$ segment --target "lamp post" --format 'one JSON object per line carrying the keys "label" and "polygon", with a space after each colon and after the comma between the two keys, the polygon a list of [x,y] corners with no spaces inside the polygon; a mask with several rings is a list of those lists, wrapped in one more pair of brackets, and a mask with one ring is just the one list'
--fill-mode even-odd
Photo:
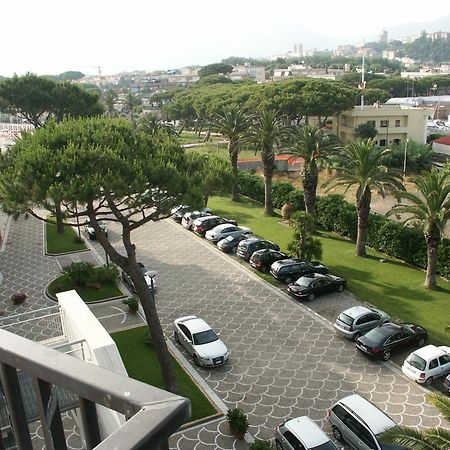
{"label": "lamp post", "polygon": [[407,153],[408,139],[406,139],[404,149],[404,153],[403,170],[403,176],[405,182],[406,175],[406,171],[407,157]]}
{"label": "lamp post", "polygon": [[147,274],[150,278],[151,282],[151,294],[153,303],[155,303],[154,286],[154,278],[157,273],[156,271],[148,271]]}

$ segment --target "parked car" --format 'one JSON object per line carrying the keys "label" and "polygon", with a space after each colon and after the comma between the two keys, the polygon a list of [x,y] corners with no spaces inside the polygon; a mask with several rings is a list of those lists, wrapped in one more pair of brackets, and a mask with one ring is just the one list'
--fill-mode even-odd
{"label": "parked car", "polygon": [[363,306],[356,306],[345,310],[339,315],[334,324],[334,328],[338,334],[349,339],[355,340],[372,329],[390,320],[389,315],[382,311],[374,308],[370,308]]}
{"label": "parked car", "polygon": [[350,444],[355,450],[373,450],[402,449],[405,447],[397,446],[387,446],[379,441],[378,438],[381,433],[396,426],[396,423],[388,416],[373,404],[357,394],[353,394],[340,400],[334,404],[329,413],[328,418],[331,423],[334,437],[339,441],[344,440]]}
{"label": "parked car", "polygon": [[191,230],[193,225],[193,222],[198,218],[208,216],[212,214],[206,211],[191,211],[193,212],[188,212],[183,215],[181,222],[182,226],[189,230]]}
{"label": "parked car", "polygon": [[243,235],[249,237],[252,233],[250,228],[235,225],[231,224],[221,224],[206,232],[205,236],[207,240],[209,240],[216,243],[221,240],[229,236],[238,236]]}
{"label": "parked car", "polygon": [[450,373],[445,379],[443,383],[444,389],[448,392],[446,393],[450,394]]}
{"label": "parked car", "polygon": [[399,324],[391,322],[386,322],[370,331],[356,340],[356,344],[357,348],[366,354],[386,360],[390,358],[392,353],[403,349],[411,345],[423,346],[428,337],[427,331],[419,325],[411,324]]}
{"label": "parked car", "polygon": [[[148,270],[148,268],[142,263],[138,261],[138,265],[143,275],[147,285],[150,290],[151,290],[153,286],[153,290],[156,290],[156,282],[155,278],[156,272]],[[128,274],[124,271],[122,271],[122,278],[124,282],[129,288],[133,293],[137,293],[133,282]]]}
{"label": "parked car", "polygon": [[177,343],[181,344],[188,352],[192,357],[195,364],[206,367],[212,367],[224,364],[229,359],[229,351],[225,345],[211,327],[203,320],[193,315],[179,318],[174,321],[174,337]]}
{"label": "parked car", "polygon": [[181,223],[181,222],[183,215],[191,208],[187,205],[178,205],[171,209],[171,218],[176,221],[176,222]]}
{"label": "parked car", "polygon": [[236,252],[237,250],[238,245],[241,241],[249,238],[249,236],[247,235],[241,235],[239,236],[229,236],[219,241],[218,240],[217,246],[221,251],[225,253],[229,253]]}
{"label": "parked car", "polygon": [[427,345],[414,351],[407,357],[402,366],[402,372],[408,377],[421,384],[430,385],[434,379],[444,376],[450,373],[450,347],[442,346]]}
{"label": "parked car", "polygon": [[[87,233],[90,240],[94,240],[97,239],[96,233],[94,228],[91,222],[87,219],[84,226],[85,232]],[[99,218],[97,216],[96,219],[98,225],[105,235],[107,238],[108,236],[108,232],[106,223]]]}
{"label": "parked car", "polygon": [[250,258],[255,251],[268,248],[269,249],[280,250],[279,245],[263,239],[255,237],[251,237],[240,242],[237,249],[236,253],[238,256],[248,262]]}
{"label": "parked car", "polygon": [[284,259],[288,258],[288,255],[280,251],[271,249],[261,249],[263,250],[258,250],[254,252],[250,258],[249,262],[252,267],[260,271],[267,272],[270,270],[270,266],[275,262]]}
{"label": "parked car", "polygon": [[313,273],[308,275],[301,277],[295,282],[290,284],[287,289],[288,293],[297,298],[312,301],[318,296],[331,292],[337,291],[340,292],[346,287],[346,279],[334,275],[328,274]]}
{"label": "parked car", "polygon": [[288,420],[277,426],[275,433],[275,445],[277,450],[334,450],[338,450],[335,445],[316,423],[306,416],[302,416]]}
{"label": "parked car", "polygon": [[324,274],[328,273],[327,267],[319,262],[315,261],[309,262],[296,259],[283,259],[273,263],[270,268],[270,272],[275,279],[288,284],[298,279],[303,276],[315,273],[319,273]]}
{"label": "parked car", "polygon": [[214,228],[219,225],[224,224],[231,224],[236,226],[237,222],[234,220],[224,218],[217,216],[204,216],[206,217],[201,217],[197,219],[193,222],[192,230],[197,234],[201,236],[205,236],[206,232]]}

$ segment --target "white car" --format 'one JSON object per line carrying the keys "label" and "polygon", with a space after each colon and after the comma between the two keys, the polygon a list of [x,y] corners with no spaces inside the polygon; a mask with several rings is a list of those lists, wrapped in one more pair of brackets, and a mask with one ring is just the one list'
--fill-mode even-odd
{"label": "white car", "polygon": [[192,357],[195,364],[200,366],[209,367],[215,367],[223,364],[229,359],[229,352],[226,346],[214,331],[204,320],[194,316],[188,316],[179,318],[174,321],[174,337],[177,343],[181,344],[188,352]]}
{"label": "white car", "polygon": [[402,366],[402,372],[408,377],[421,384],[430,385],[434,379],[447,375],[450,371],[450,347],[444,346],[437,347],[433,345],[428,345],[414,351],[407,357]]}
{"label": "white car", "polygon": [[[90,240],[95,240],[96,238],[96,233],[94,228],[90,221],[87,219],[85,223],[85,231],[88,235]],[[108,232],[106,223],[102,221],[99,217],[95,217],[98,225],[105,235],[106,237],[108,236]]]}
{"label": "white car", "polygon": [[206,211],[195,211],[191,212],[186,212],[183,216],[181,222],[182,226],[187,229],[191,230],[193,225],[193,222],[198,218],[207,216],[211,215],[211,213]]}
{"label": "white car", "polygon": [[209,240],[213,242],[217,242],[221,240],[230,236],[235,237],[246,235],[252,235],[251,229],[246,227],[238,226],[231,224],[221,224],[206,232],[205,236],[207,240]]}

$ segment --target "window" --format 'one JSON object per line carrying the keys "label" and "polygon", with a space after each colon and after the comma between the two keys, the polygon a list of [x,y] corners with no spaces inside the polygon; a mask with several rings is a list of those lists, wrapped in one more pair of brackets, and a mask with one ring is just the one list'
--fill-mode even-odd
{"label": "window", "polygon": [[397,145],[401,143],[401,140],[399,139],[395,139],[393,140],[394,144],[398,144]]}
{"label": "window", "polygon": [[348,414],[340,405],[336,405],[333,409],[332,412],[342,421],[344,421]]}
{"label": "window", "polygon": [[305,450],[305,449],[301,443],[299,441],[290,431],[286,431],[284,434],[284,436],[285,438],[292,447],[295,450]]}
{"label": "window", "polygon": [[185,325],[181,324],[179,324],[179,327],[180,329],[189,340],[192,340],[192,336],[188,329]]}
{"label": "window", "polygon": [[367,123],[368,125],[372,125],[374,127],[376,126],[376,122],[373,120],[368,120]]}
{"label": "window", "polygon": [[446,355],[441,355],[443,356],[439,357],[439,361],[440,365],[442,365],[449,364],[450,362],[450,356]]}
{"label": "window", "polygon": [[432,360],[429,365],[429,369],[434,369],[438,367],[438,359],[436,358],[437,359]]}
{"label": "window", "polygon": [[401,125],[401,121],[399,120],[395,120],[395,127],[400,127]]}
{"label": "window", "polygon": [[379,146],[381,147],[385,147],[386,145],[386,139],[381,139],[379,142]]}
{"label": "window", "polygon": [[380,127],[386,128],[389,127],[389,120],[381,120],[380,123]]}

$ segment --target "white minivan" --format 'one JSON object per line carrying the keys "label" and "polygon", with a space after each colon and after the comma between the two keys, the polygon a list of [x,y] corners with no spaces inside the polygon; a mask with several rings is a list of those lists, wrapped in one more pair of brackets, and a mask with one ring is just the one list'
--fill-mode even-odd
{"label": "white minivan", "polygon": [[407,376],[417,382],[422,384],[429,385],[437,378],[442,377],[450,373],[450,347],[444,346],[437,347],[433,345],[428,345],[414,351],[407,357],[402,366],[402,372]]}

